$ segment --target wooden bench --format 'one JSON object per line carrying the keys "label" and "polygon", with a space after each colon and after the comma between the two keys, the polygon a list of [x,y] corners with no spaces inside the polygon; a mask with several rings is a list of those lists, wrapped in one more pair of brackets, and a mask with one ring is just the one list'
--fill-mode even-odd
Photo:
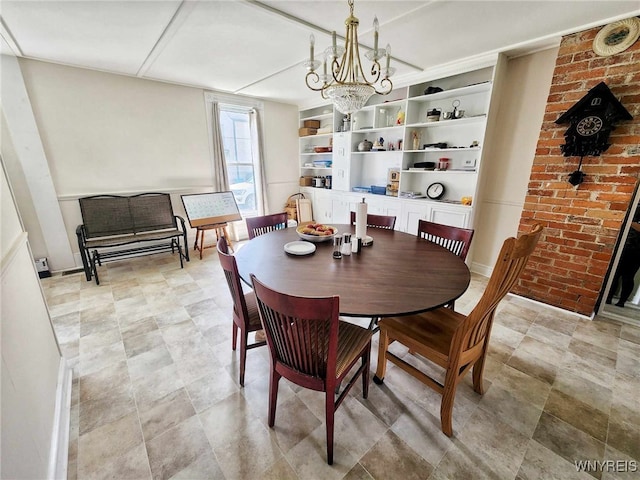
{"label": "wooden bench", "polygon": [[182,217],[174,215],[169,194],[163,193],[145,193],[131,196],[101,195],[79,198],[83,224],[77,226],[76,233],[80,252],[87,281],[94,277],[96,284],[99,284],[97,267],[106,262],[130,257],[167,251],[178,252],[181,268],[183,268],[183,258],[189,261],[185,221]]}

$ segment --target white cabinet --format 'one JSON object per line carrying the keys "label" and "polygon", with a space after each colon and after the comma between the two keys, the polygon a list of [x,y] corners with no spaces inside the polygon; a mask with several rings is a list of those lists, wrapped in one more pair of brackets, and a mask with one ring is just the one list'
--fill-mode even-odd
{"label": "white cabinet", "polygon": [[417,235],[418,221],[423,220],[464,228],[470,228],[470,219],[471,207],[446,203],[420,200],[407,200],[405,199],[401,201],[401,212],[397,219],[396,228],[411,234]]}
{"label": "white cabinet", "polygon": [[352,165],[352,157],[350,153],[351,133],[347,132],[340,132],[334,134],[332,175],[332,189],[338,191],[343,191],[347,192],[351,191]]}

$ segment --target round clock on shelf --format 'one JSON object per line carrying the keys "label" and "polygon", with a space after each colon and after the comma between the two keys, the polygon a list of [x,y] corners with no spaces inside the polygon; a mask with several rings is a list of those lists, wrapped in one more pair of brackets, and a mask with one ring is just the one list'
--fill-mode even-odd
{"label": "round clock on shelf", "polygon": [[437,200],[443,197],[445,192],[445,185],[439,182],[435,182],[427,187],[426,193],[429,198],[433,200]]}

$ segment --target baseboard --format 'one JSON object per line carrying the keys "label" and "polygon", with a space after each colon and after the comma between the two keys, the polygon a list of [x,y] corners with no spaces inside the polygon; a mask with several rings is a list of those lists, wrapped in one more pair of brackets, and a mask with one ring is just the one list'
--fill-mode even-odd
{"label": "baseboard", "polygon": [[481,264],[474,262],[472,262],[470,267],[470,271],[478,274],[488,278],[491,276],[494,267]]}
{"label": "baseboard", "polygon": [[64,357],[61,357],[58,378],[55,407],[51,446],[49,460],[48,479],[66,479],[67,477],[70,420],[72,381],[72,371],[67,365]]}

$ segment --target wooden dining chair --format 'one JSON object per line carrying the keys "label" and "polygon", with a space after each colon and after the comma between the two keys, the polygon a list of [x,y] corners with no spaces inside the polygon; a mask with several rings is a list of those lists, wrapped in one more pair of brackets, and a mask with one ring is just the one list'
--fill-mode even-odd
{"label": "wooden dining chair", "polygon": [[252,332],[259,332],[262,328],[257,307],[255,295],[253,292],[244,293],[242,287],[235,257],[229,253],[228,246],[225,237],[221,236],[217,243],[217,249],[221,266],[222,266],[233,301],[232,349],[236,351],[238,331],[240,335],[240,369],[239,382],[241,386],[244,386],[246,359],[247,350],[265,345],[267,341],[256,341],[252,344],[248,344],[248,335]]}
{"label": "wooden dining chair", "polygon": [[[396,216],[377,215],[373,214],[367,214],[367,227],[375,228],[379,228],[393,230],[395,227],[396,220]],[[351,211],[350,213],[351,225],[355,225],[356,221],[356,212]]]}
{"label": "wooden dining chair", "polygon": [[249,237],[250,240],[257,236],[279,229],[287,228],[288,218],[286,212],[279,213],[255,217],[248,217],[245,219]]}
{"label": "wooden dining chair", "polygon": [[[383,384],[387,359],[442,395],[440,414],[442,431],[448,436],[452,436],[452,412],[457,385],[468,372],[473,367],[473,389],[480,394],[484,393],[482,376],[494,314],[497,306],[519,277],[535,247],[542,231],[542,226],[536,223],[530,231],[517,239],[512,237],[505,240],[483,295],[468,316],[445,307],[415,315],[383,318],[378,324],[380,329],[378,361],[374,383]],[[427,359],[445,369],[444,383],[439,382],[387,350],[393,341],[398,341]]]}
{"label": "wooden dining chair", "polygon": [[[458,256],[464,261],[466,259],[474,233],[474,229],[468,229],[421,220],[418,220],[418,237],[437,244],[449,250]],[[446,305],[453,310],[455,307],[455,300]]]}
{"label": "wooden dining chair", "polygon": [[[362,375],[363,398],[368,397],[369,367],[372,331],[339,320],[339,296],[309,298],[292,296],[272,290],[261,282],[252,274],[251,278],[257,301],[259,312],[265,331],[270,352],[270,375],[268,421],[270,427],[274,427],[279,381],[281,377],[308,389],[325,392],[327,462],[331,465],[333,461],[334,413],[358,379]],[[361,363],[339,395],[337,389],[360,358]]]}

